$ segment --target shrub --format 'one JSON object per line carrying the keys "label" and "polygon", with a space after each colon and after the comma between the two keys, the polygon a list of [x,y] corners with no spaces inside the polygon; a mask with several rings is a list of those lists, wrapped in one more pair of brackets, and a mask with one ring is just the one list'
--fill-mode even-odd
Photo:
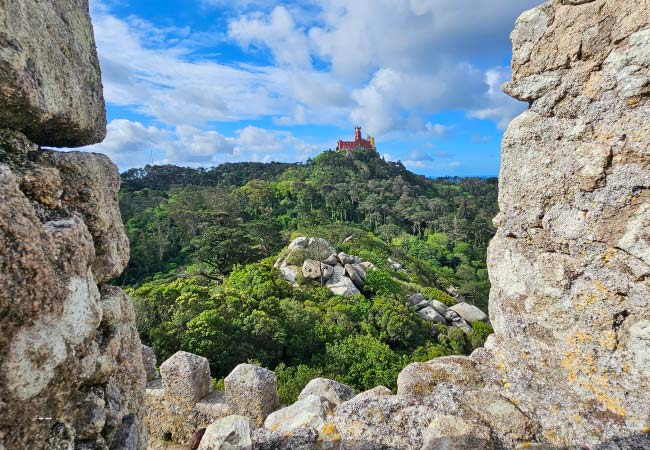
{"label": "shrub", "polygon": [[295,367],[287,366],[282,362],[274,370],[277,376],[278,382],[278,392],[281,405],[289,405],[297,401],[300,393],[304,388],[308,382],[315,378],[322,376],[322,372],[319,368],[314,368],[301,364]]}
{"label": "shrub", "polygon": [[439,289],[432,287],[428,287],[421,290],[421,294],[426,298],[430,300],[436,300],[448,306],[452,306],[458,303],[457,300],[447,293]]}

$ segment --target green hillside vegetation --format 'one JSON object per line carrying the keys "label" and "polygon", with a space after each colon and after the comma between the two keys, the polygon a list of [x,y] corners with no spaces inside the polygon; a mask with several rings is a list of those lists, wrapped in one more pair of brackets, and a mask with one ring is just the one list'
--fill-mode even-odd
{"label": "green hillside vegetation", "polygon": [[[223,377],[240,362],[253,361],[277,371],[283,402],[293,400],[307,381],[319,375],[334,378],[362,390],[382,384],[394,389],[397,374],[407,363],[450,354],[467,354],[482,343],[491,330],[485,324],[475,323],[471,334],[454,327],[439,326],[434,330],[407,306],[404,298],[415,291],[449,304],[457,301],[445,291],[451,286],[470,303],[486,309],[489,286],[485,262],[487,244],[494,232],[490,219],[497,213],[497,179],[467,178],[429,179],[409,172],[399,163],[386,162],[371,150],[347,155],[329,151],[304,164],[228,164],[212,170],[149,166],[124,173],[120,202],[131,245],[131,263],[117,283],[130,287],[136,303],[142,340],[155,348],[160,360],[181,349],[208,357],[214,377]],[[336,296],[318,283],[301,280],[298,289],[283,280],[273,263],[291,239],[300,235],[324,237],[340,251],[358,256],[377,265],[377,269],[369,272],[363,294],[349,297]],[[399,270],[389,259],[404,267]]]}

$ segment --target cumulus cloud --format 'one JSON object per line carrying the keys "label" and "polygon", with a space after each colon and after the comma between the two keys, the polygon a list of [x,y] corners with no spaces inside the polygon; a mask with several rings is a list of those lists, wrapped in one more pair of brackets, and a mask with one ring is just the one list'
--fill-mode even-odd
{"label": "cumulus cloud", "polygon": [[508,68],[499,67],[486,71],[485,82],[489,87],[482,97],[483,105],[477,108],[468,111],[467,116],[471,118],[484,119],[490,119],[495,121],[499,129],[504,130],[510,121],[524,110],[526,105],[504,94],[500,89],[501,84],[510,79],[510,72]]}
{"label": "cumulus cloud", "polygon": [[262,44],[270,48],[277,63],[285,65],[307,68],[311,68],[311,54],[309,48],[309,42],[303,31],[297,28],[293,18],[285,7],[277,6],[268,16],[258,13],[251,16],[246,16],[230,23],[228,32],[229,36],[245,48],[249,48],[251,45]]}
{"label": "cumulus cloud", "polygon": [[285,111],[290,104],[288,75],[285,71],[272,67],[258,67],[232,66],[209,60],[192,59],[191,49],[167,45],[163,48],[150,48],[145,46],[156,33],[152,33],[149,26],[141,27],[141,21],[129,22],[117,18],[109,14],[99,13],[94,16],[95,31],[100,59],[102,65],[106,99],[110,104],[132,107],[140,113],[154,118],[169,125],[190,125],[195,126],[214,121],[234,121],[258,118],[267,115],[277,115]]}
{"label": "cumulus cloud", "polygon": [[305,159],[318,151],[318,147],[307,143],[288,132],[271,130],[250,126],[237,130],[233,136],[226,136],[214,131],[206,131],[189,126],[180,126],[171,131],[154,126],[146,126],[138,122],[122,119],[115,119],[109,123],[107,137],[104,142],[88,147],[87,151],[106,153],[121,169],[153,163],[158,164],[174,164],[186,166],[211,166],[227,161],[295,161]]}
{"label": "cumulus cloud", "polygon": [[[279,131],[245,126],[230,137],[209,130],[219,123],[269,119],[278,127],[309,124],[348,126],[356,123],[380,139],[409,134],[439,137],[451,132],[449,126],[433,122],[430,117],[442,111],[461,110],[467,117],[493,121],[502,129],[523,107],[500,92],[499,85],[510,76],[507,67],[486,67],[485,61],[509,52],[508,34],[519,12],[537,4],[538,0],[450,0],[325,0],[275,2],[270,0],[199,0],[204,7],[228,8],[230,18],[225,35],[202,36],[187,27],[162,27],[133,16],[121,19],[112,14],[109,1],[98,1],[93,4],[93,17],[107,103],[134,111],[154,127],[135,121],[112,121],[106,142],[98,146],[122,164],[141,158],[154,147],[164,161],[193,164],[217,163],[226,155],[232,158],[266,158],[290,150],[287,159],[298,159],[312,150],[309,144]],[[196,52],[199,46],[209,46],[212,39],[226,39],[250,53],[265,51],[273,60],[267,64],[252,65],[223,59],[221,55]]]}
{"label": "cumulus cloud", "polygon": [[[470,62],[509,51],[508,32],[520,11],[537,4],[538,0],[504,0],[497,5],[487,0],[321,0],[315,0],[320,9],[318,19],[312,27],[297,26],[290,16],[296,12],[281,6],[268,13],[259,12],[231,21],[229,36],[245,48],[252,44],[270,49],[277,65],[298,66],[303,73],[299,76],[293,71],[292,80],[294,99],[311,108],[324,109],[325,103],[313,97],[333,99],[327,106],[342,108],[350,104],[348,116],[353,122],[363,124],[369,132],[381,136],[394,131],[419,132],[427,127],[423,116],[444,110],[457,109],[471,111],[471,117],[493,120],[501,126],[509,121],[517,107],[495,88],[494,78],[503,76],[501,68],[483,70]],[[311,66],[315,60],[329,67],[325,72],[312,70],[305,78],[305,69]],[[321,76],[317,88],[304,80],[312,80],[315,73]],[[283,116],[280,123],[293,123],[290,116]]]}

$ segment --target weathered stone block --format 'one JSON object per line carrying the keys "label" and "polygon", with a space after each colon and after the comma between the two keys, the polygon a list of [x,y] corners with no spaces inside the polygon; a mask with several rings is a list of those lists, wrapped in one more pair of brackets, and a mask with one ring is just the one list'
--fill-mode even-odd
{"label": "weathered stone block", "polygon": [[355,392],[353,388],[342,383],[332,380],[324,378],[317,378],[310,381],[301,392],[299,396],[299,400],[311,395],[315,395],[326,398],[331,403],[337,406],[355,396]]}
{"label": "weathered stone block", "polygon": [[214,422],[208,426],[198,448],[200,450],[251,450],[252,446],[250,418],[237,415],[232,415]]}
{"label": "weathered stone block", "polygon": [[44,2],[33,0],[13,0],[0,2],[0,126],[22,131],[38,145],[74,147],[102,142],[106,132],[106,119],[100,70],[88,8],[88,0],[60,0],[53,2]]}
{"label": "weathered stone block", "polygon": [[252,426],[256,428],[263,426],[265,418],[279,407],[279,400],[277,388],[277,377],[275,373],[267,369],[248,364],[239,364],[225,379],[225,393],[227,403],[232,410],[234,414],[242,415],[250,418]]}
{"label": "weathered stone block", "polygon": [[156,356],[153,348],[142,344],[142,357],[147,379],[148,382],[156,379],[160,378],[156,364]]}
{"label": "weathered stone block", "polygon": [[210,393],[213,389],[212,381],[210,374],[209,362],[206,358],[180,350],[160,365],[160,372],[163,386],[166,398],[173,402],[194,404]]}

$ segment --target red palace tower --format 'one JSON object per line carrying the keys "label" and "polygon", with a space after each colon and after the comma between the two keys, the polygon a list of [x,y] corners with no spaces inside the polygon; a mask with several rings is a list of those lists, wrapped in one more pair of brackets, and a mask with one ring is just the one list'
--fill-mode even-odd
{"label": "red palace tower", "polygon": [[361,149],[370,150],[376,150],[374,138],[369,136],[368,139],[363,139],[361,133],[361,127],[357,126],[355,129],[355,134],[354,141],[347,141],[339,140],[337,146],[336,150],[340,152],[344,151],[346,152],[350,152]]}

